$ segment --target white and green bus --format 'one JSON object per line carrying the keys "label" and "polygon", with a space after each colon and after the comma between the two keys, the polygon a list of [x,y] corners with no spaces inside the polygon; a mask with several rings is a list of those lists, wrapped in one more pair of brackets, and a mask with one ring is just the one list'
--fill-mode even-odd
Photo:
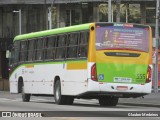
{"label": "white and green bus", "polygon": [[26,102],[30,101],[30,95],[51,95],[55,97],[55,104],[73,104],[74,98],[93,99],[98,99],[101,106],[113,106],[117,105],[119,98],[140,97],[145,95],[151,93],[152,77],[152,35],[151,28],[145,25],[124,23],[102,23],[90,23],[55,29],[19,35],[14,38],[12,52],[11,50],[10,65],[10,93],[22,93],[22,100]]}

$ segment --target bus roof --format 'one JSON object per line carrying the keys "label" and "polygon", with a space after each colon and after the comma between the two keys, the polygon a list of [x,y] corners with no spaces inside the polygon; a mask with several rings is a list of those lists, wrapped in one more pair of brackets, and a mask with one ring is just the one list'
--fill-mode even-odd
{"label": "bus roof", "polygon": [[28,39],[33,38],[45,36],[51,35],[64,33],[69,32],[71,32],[83,30],[88,30],[90,27],[91,23],[87,23],[87,24],[76,25],[67,27],[59,28],[48,30],[36,32],[25,34],[16,36],[13,41],[20,40]]}
{"label": "bus roof", "polygon": [[[86,30],[90,29],[90,25],[94,23],[85,23],[87,24],[83,24],[66,27],[60,28],[50,29],[52,30],[47,30],[36,32],[25,34],[16,36],[13,41],[28,39],[39,37],[47,36],[52,35],[65,33],[69,32],[73,32],[77,31]],[[116,23],[114,23],[100,22],[95,23],[100,25],[103,24],[107,24],[105,23],[110,24],[118,24]],[[137,26],[150,27],[147,25],[145,25],[130,23]],[[126,23],[118,23],[120,24],[128,24]]]}

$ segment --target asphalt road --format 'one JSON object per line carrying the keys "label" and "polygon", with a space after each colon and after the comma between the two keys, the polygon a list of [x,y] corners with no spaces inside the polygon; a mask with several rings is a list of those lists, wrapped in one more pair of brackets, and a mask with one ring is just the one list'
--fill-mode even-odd
{"label": "asphalt road", "polygon": [[[158,102],[159,96],[158,98],[153,98],[153,96],[152,96],[145,99],[138,98],[140,99],[120,99],[120,103],[117,106],[113,107],[100,107],[97,100],[93,100],[75,99],[74,104],[72,105],[58,105],[54,104],[54,97],[38,97],[32,96],[30,102],[22,102],[21,98],[21,94],[11,94],[8,92],[0,92],[0,111],[4,112],[7,111],[12,112],[12,113],[17,111],[17,112],[22,114],[35,113],[33,112],[40,113],[41,118],[34,118],[34,120],[41,120],[45,119],[46,120],[50,119],[54,120],[95,120],[99,119],[106,120],[108,119],[113,120],[122,120],[120,119],[127,120],[135,120],[136,116],[136,119],[143,120],[145,117],[145,120],[155,120],[160,119],[160,107],[155,104],[157,104],[154,100],[153,102],[153,106],[149,100],[155,99],[157,99]],[[16,118],[11,118],[17,120],[22,118],[18,118],[15,116],[16,114],[13,116]],[[145,114],[150,115],[152,114],[152,117],[146,116],[142,116]],[[8,118],[0,117],[0,120],[3,119],[1,120],[5,119],[8,120]],[[142,104],[141,101],[145,101],[145,104]],[[140,101],[141,104],[137,104],[139,103],[136,101]],[[158,115],[158,117],[153,116],[154,115]],[[26,119],[28,118],[23,118],[23,120]],[[142,115],[140,116],[137,115]]]}

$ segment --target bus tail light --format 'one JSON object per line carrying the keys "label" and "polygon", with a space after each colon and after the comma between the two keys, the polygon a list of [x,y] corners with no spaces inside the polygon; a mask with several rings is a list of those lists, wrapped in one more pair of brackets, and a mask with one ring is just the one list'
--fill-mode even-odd
{"label": "bus tail light", "polygon": [[96,63],[91,67],[91,78],[93,81],[97,81],[97,76]]}
{"label": "bus tail light", "polygon": [[150,66],[148,66],[148,69],[146,79],[146,83],[147,83],[151,82],[152,72],[152,70]]}

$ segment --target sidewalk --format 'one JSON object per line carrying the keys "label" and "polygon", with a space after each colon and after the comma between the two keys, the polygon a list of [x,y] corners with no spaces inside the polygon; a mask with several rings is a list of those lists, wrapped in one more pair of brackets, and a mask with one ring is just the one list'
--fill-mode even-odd
{"label": "sidewalk", "polygon": [[152,93],[148,95],[144,96],[144,98],[140,97],[141,98],[120,98],[119,100],[119,104],[124,104],[138,106],[138,105],[143,106],[147,106],[160,107],[160,92],[158,93]]}

